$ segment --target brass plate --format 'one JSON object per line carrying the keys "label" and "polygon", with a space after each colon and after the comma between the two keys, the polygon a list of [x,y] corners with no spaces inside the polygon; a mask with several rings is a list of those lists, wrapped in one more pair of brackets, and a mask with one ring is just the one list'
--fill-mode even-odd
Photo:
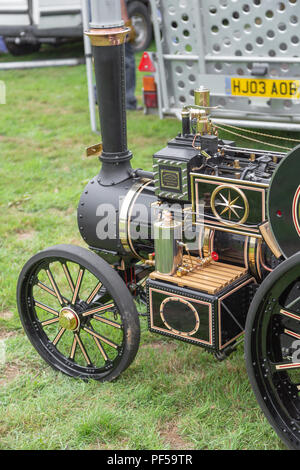
{"label": "brass plate", "polygon": [[102,153],[103,149],[102,143],[100,143],[93,146],[87,148],[86,151],[86,157],[100,157]]}

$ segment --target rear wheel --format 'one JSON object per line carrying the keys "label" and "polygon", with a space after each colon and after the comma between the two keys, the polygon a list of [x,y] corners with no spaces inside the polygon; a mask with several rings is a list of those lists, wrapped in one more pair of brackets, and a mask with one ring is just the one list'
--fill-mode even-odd
{"label": "rear wheel", "polygon": [[145,4],[140,1],[134,1],[129,3],[128,10],[128,14],[131,19],[136,32],[136,36],[135,40],[132,44],[135,52],[145,51],[149,46],[151,42],[153,37],[152,30],[152,25],[151,16],[149,11]]}
{"label": "rear wheel", "polygon": [[109,264],[95,254],[83,248],[69,245],[59,245],[40,252],[27,262],[20,275],[18,284],[17,295],[19,313],[25,331],[36,350],[52,367],[70,376],[101,381],[109,381],[115,379],[131,364],[138,350],[140,333],[138,314],[131,295],[120,277]]}
{"label": "rear wheel", "polygon": [[248,375],[258,402],[269,421],[279,436],[290,449],[300,449],[300,252],[285,261],[272,272],[261,285],[252,302],[247,319],[245,342],[245,352]]}

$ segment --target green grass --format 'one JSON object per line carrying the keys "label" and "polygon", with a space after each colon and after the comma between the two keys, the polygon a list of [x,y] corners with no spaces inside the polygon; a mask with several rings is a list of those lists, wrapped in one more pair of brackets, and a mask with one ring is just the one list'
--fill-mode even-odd
{"label": "green grass", "polygon": [[[7,85],[7,104],[0,107],[0,292],[0,338],[5,339],[7,362],[0,367],[0,449],[281,449],[282,445],[262,414],[252,393],[246,374],[242,348],[226,362],[219,363],[210,355],[198,348],[148,333],[145,319],[141,320],[142,331],[141,346],[135,362],[116,382],[107,384],[76,381],[55,372],[45,364],[29,343],[21,327],[16,308],[15,293],[18,274],[29,257],[45,247],[60,243],[84,245],[78,233],[76,221],[76,207],[85,183],[99,171],[98,159],[86,160],[82,158],[85,147],[98,142],[99,138],[90,132],[85,69],[83,65],[73,68],[64,68],[1,72],[0,77]],[[179,131],[181,125],[174,119],[159,120],[157,116],[144,116],[142,112],[130,112],[128,116],[129,145],[135,156],[133,166],[151,169],[151,156]],[[64,48],[64,56],[81,55],[81,47]],[[137,94],[141,102],[141,74],[138,75]]]}

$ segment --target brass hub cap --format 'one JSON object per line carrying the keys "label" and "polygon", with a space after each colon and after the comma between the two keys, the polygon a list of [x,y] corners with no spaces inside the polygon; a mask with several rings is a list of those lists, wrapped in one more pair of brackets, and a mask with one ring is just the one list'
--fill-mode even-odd
{"label": "brass hub cap", "polygon": [[79,324],[79,320],[78,316],[75,311],[68,307],[64,307],[60,312],[59,319],[59,323],[61,327],[67,330],[74,331],[78,329]]}

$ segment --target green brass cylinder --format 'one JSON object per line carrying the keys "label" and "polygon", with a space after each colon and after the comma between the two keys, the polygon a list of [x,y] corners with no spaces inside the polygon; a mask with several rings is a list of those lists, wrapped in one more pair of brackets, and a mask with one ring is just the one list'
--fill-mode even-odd
{"label": "green brass cylinder", "polygon": [[207,133],[207,116],[205,110],[193,108],[192,110],[191,108],[191,130],[192,134],[199,134],[204,135],[202,134]]}
{"label": "green brass cylinder", "polygon": [[[210,90],[205,87],[201,86],[201,87],[195,90],[194,91],[195,105],[200,106],[204,106],[202,107],[209,108],[210,106]],[[209,114],[209,110],[206,110],[206,114]]]}
{"label": "green brass cylinder", "polygon": [[162,274],[171,275],[175,274],[179,266],[182,262],[183,252],[183,248],[178,244],[182,239],[182,222],[174,220],[170,212],[165,210],[162,214],[162,218],[154,223],[155,259],[155,263],[156,271]]}

